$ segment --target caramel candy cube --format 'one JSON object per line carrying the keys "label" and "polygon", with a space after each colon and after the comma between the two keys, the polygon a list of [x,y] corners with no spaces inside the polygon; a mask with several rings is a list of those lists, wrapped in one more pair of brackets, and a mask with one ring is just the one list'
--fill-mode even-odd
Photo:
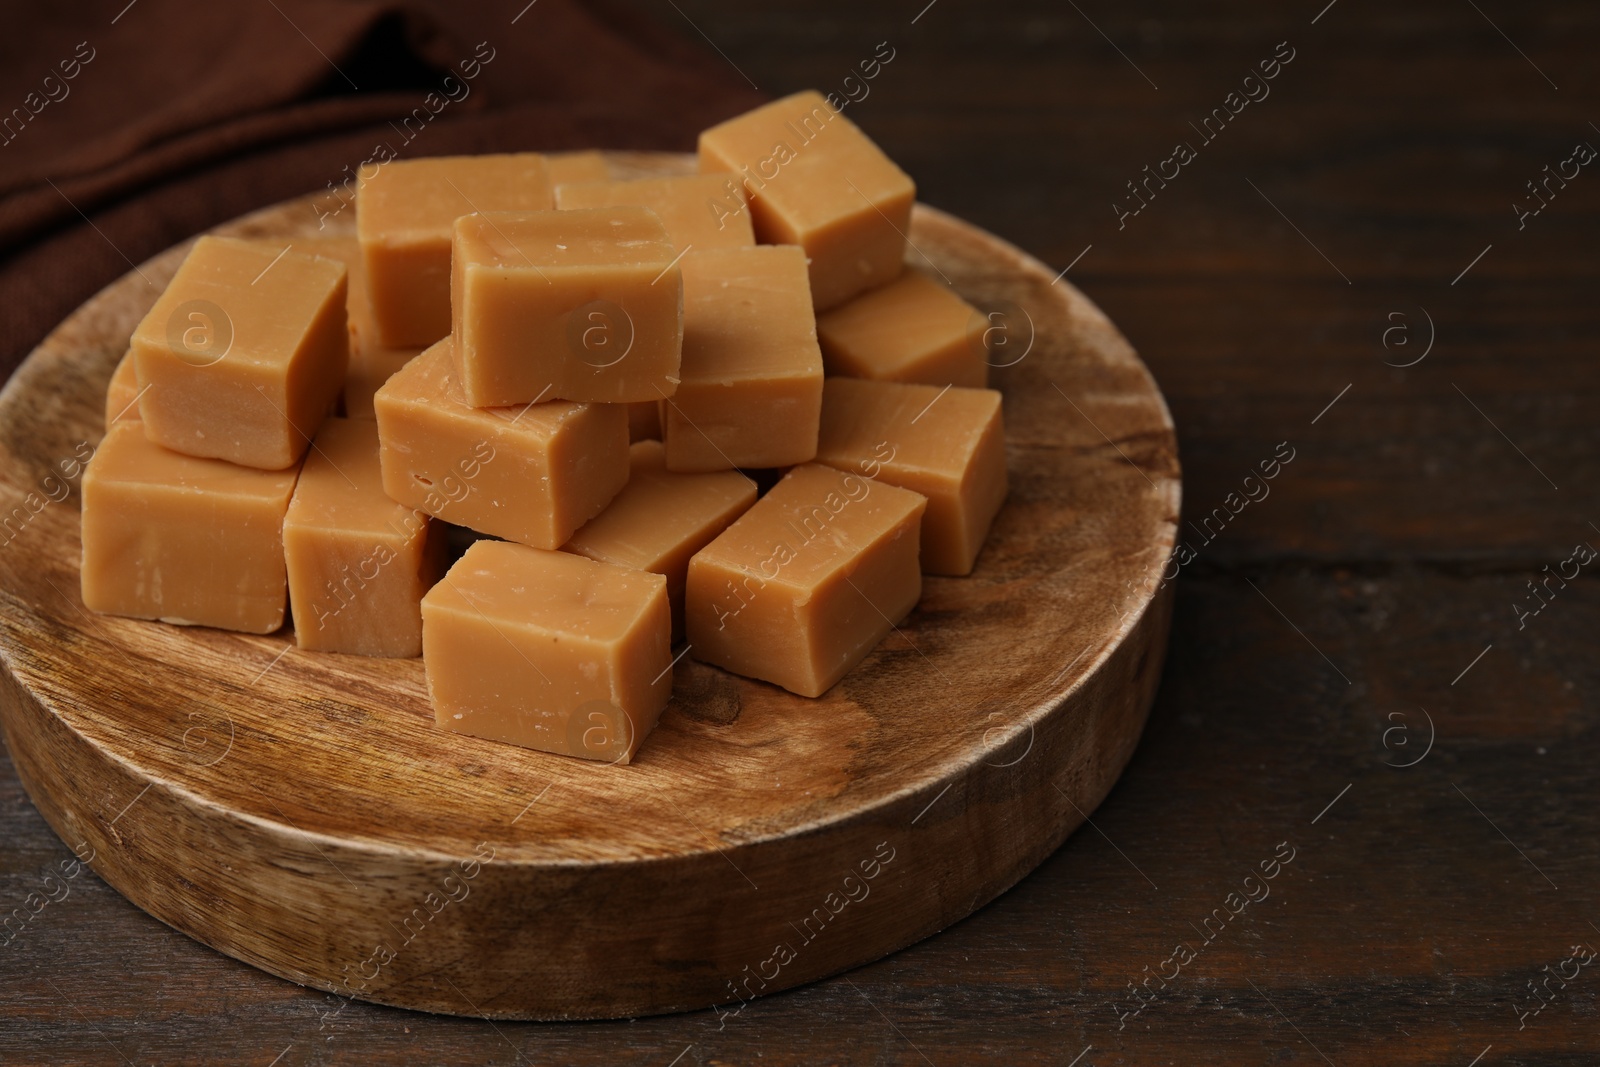
{"label": "caramel candy cube", "polygon": [[676,388],[682,340],[682,293],[677,258],[659,218],[646,208],[615,208],[464,216],[456,224],[452,283],[456,360],[464,396],[476,407],[555,399],[617,403],[658,399]]}
{"label": "caramel candy cube", "polygon": [[395,502],[383,492],[376,422],[330,418],[324,423],[304,464],[285,517],[283,534],[290,595],[297,645],[302,648],[380,657],[413,657],[421,654],[421,598],[443,570],[443,540],[431,532],[432,518]]}
{"label": "caramel candy cube", "polygon": [[814,458],[821,399],[823,368],[809,296],[804,252],[795,246],[759,246],[686,255],[682,262],[685,298],[683,360],[679,388],[661,407],[668,468],[684,472],[788,466]]}
{"label": "caramel candy cube", "polygon": [[392,499],[457,525],[544,549],[559,549],[581,525],[601,512],[628,479],[628,414],[624,406],[551,402],[507,408],[476,408],[467,403],[456,384],[448,337],[406,364],[374,395],[384,489]]}
{"label": "caramel candy cube", "polygon": [[550,153],[545,158],[549,181],[554,188],[567,183],[603,182],[610,179],[610,169],[602,152],[594,150]]}
{"label": "caramel candy cube", "polygon": [[670,698],[672,660],[666,579],[661,575],[505,542],[481,541],[473,544],[422,602],[424,664],[438,725],[445,729],[558,754],[621,763],[630,762]]}
{"label": "caramel candy cube", "polygon": [[138,403],[140,389],[131,348],[121,358],[108,385],[105,408],[105,425],[108,429],[119,420],[139,420]]}
{"label": "caramel candy cube", "polygon": [[298,470],[265,471],[169,451],[148,440],[139,421],[124,420],[111,426],[89,464],[82,482],[82,593],[85,605],[96,612],[268,634],[282,626],[287,589],[282,528]]}
{"label": "caramel candy cube", "polygon": [[814,463],[793,469],[739,519],[691,560],[687,581],[687,635],[695,657],[740,674],[772,682],[802,696],[820,696],[868,654],[918,603],[922,578],[918,563],[919,529],[926,502],[921,494]]}
{"label": "caramel candy cube", "polygon": [[150,440],[184,454],[274,470],[295,466],[340,391],[347,365],[346,269],[335,260],[295,252],[287,244],[276,254],[268,243],[203,236],[197,241],[170,284],[134,332],[131,343],[141,386],[140,415]]}
{"label": "caramel candy cube", "polygon": [[756,237],[764,243],[802,245],[809,259],[812,296],[818,311],[838,305],[859,293],[887,283],[900,274],[915,192],[913,181],[849,120],[816,91],[804,91],[763,106],[702,132],[699,141],[699,168],[702,173],[732,173],[748,194]]}
{"label": "caramel candy cube", "polygon": [[[343,263],[347,271],[346,315],[349,334],[349,354],[343,398],[347,412],[353,394],[361,417],[372,418],[370,396],[394,369],[398,369],[397,354],[415,355],[421,348],[389,349],[382,346],[377,333],[360,245],[355,235],[319,235],[295,238],[291,246],[294,252],[323,257]],[[283,249],[283,243],[253,238],[253,243],[269,249],[274,255]]]}
{"label": "caramel candy cube", "polygon": [[817,329],[827,374],[864,379],[981,388],[987,386],[988,356],[983,340],[988,321],[950,289],[917,269],[907,269],[898,279],[818,316]]}
{"label": "caramel candy cube", "polygon": [[742,188],[729,176],[708,174],[620,181],[557,185],[555,196],[557,209],[586,209],[636,205],[653,210],[661,220],[676,254],[692,248],[696,251],[752,246],[756,242]]}
{"label": "caramel candy cube", "polygon": [[662,443],[648,440],[635,443],[630,450],[630,481],[604,511],[582,527],[565,546],[565,550],[600,561],[665,575],[676,635],[683,632],[683,597],[690,558],[714,539],[757,500],[756,484],[738,471],[686,474],[667,471]]}
{"label": "caramel candy cube", "polygon": [[394,349],[374,347],[352,350],[343,393],[343,409],[348,418],[371,420],[376,418],[373,402],[374,395],[391,377],[420,353],[419,349]]}
{"label": "caramel candy cube", "polygon": [[530,153],[428,158],[388,162],[362,183],[357,191],[357,230],[366,266],[378,343],[391,348],[422,347],[438,341],[451,331],[451,257],[453,223],[459,216],[486,211],[549,210],[554,204],[544,156]]}
{"label": "caramel candy cube", "polygon": [[833,377],[826,381],[817,461],[842,470],[852,471],[919,493],[928,499],[921,530],[921,566],[925,573],[952,576],[969,575],[1008,490],[1001,395],[993,390],[864,381]]}

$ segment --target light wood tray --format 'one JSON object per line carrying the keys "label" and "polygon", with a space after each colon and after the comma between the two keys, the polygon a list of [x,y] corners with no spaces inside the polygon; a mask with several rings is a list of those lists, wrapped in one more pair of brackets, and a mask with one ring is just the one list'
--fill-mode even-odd
{"label": "light wood tray", "polygon": [[[673,701],[632,766],[598,766],[436,730],[420,663],[301,652],[288,632],[262,637],[89,615],[79,596],[79,500],[69,462],[101,438],[104,387],[133,329],[177,267],[188,245],[165,252],[102,291],[55,329],[0,393],[0,585],[0,710],[16,770],[41,813],[107,882],[152,915],[216,949],[293,981],[368,1000],[437,1012],[508,1018],[622,1017],[739,1002],[869,962],[942,929],[1008,889],[1061,843],[1105,797],[1134,749],[1158,684],[1172,591],[1160,582],[1174,545],[1181,490],[1174,432],[1163,398],[1133,350],[1093,303],[1035,259],[957,219],[919,205],[907,259],[942,272],[971,302],[1000,308],[1011,345],[993,383],[1004,392],[1011,494],[971,578],[928,578],[920,608],[823,699],[809,700],[684,659],[676,671]],[[266,208],[217,232],[291,239],[318,230],[311,199]],[[685,157],[616,155],[618,175],[681,171]],[[354,226],[348,210],[329,225]]]}

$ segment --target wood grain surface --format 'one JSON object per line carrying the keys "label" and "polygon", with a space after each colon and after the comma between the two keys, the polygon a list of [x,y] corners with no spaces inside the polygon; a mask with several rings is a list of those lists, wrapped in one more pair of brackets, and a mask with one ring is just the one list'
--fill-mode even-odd
{"label": "wood grain surface", "polygon": [[[1160,580],[1174,547],[1180,492],[1173,430],[1163,402],[1131,348],[1085,297],[1022,253],[942,213],[918,208],[909,234],[914,251],[1013,336],[997,346],[1012,492],[971,577],[927,580],[919,608],[838,685],[816,700],[680,659],[670,706],[631,766],[596,765],[437,730],[419,661],[299,652],[289,631],[264,638],[88,614],[78,595],[77,497],[33,510],[27,496],[48,479],[71,484],[61,462],[96,442],[105,384],[131,333],[188,249],[181,245],[129,273],[64,322],[15,373],[0,401],[0,510],[16,517],[20,537],[0,559],[0,652],[8,669],[0,704],[10,756],[41,813],[103,878],[153,915],[230,955],[333,994],[437,1012],[509,1018],[605,1018],[734,1004],[867,962],[950,925],[1016,882],[1100,804],[1134,749],[1158,681],[1170,614],[1170,587]],[[305,199],[269,208],[221,232],[292,241],[319,231],[318,215]],[[618,174],[690,171],[690,156],[619,156]],[[1063,397],[1080,409],[1075,424],[1056,417]],[[354,229],[348,213],[323,232]]]}
{"label": "wood grain surface", "polygon": [[[1529,984],[1559,967],[1576,941],[1600,947],[1600,819],[1594,807],[1600,675],[1592,649],[1600,602],[1591,567],[1520,630],[1511,606],[1600,522],[1600,447],[1596,446],[1600,185],[1588,169],[1521,231],[1511,207],[1531,180],[1595,132],[1600,11],[1578,0],[1537,3],[1140,3],[938,0],[871,7],[839,0],[754,7],[722,0],[637,4],[698,41],[697,27],[766,92],[834,86],[883,40],[897,52],[851,115],[918,178],[921,198],[1027,248],[1081,286],[1127,334],[1163,387],[1180,433],[1188,520],[1209,512],[1285,439],[1298,451],[1265,500],[1252,503],[1182,569],[1163,684],[1139,750],[1093,821],[1009,892],[951,929],[875,964],[756,1002],[729,1019],[710,1011],[616,1023],[491,1025],[351,1004],[268,977],[166,929],[86,873],[0,954],[0,1058],[17,1063],[344,1063],[1052,1065],[1287,1064],[1586,1067],[1600,1057],[1600,985],[1591,966],[1535,1016]],[[1110,204],[1285,39],[1298,51],[1271,89],[1121,231]],[[17,907],[71,856],[9,777],[0,777],[0,901]],[[1298,850],[1261,903],[1248,905],[1157,1000],[1122,1024],[1130,994],[1285,840]],[[80,227],[106,282],[128,268],[92,229]],[[110,209],[94,221],[136,260],[160,250],[127,245]],[[1426,338],[1424,308],[1438,329],[1432,354],[1383,345]]]}

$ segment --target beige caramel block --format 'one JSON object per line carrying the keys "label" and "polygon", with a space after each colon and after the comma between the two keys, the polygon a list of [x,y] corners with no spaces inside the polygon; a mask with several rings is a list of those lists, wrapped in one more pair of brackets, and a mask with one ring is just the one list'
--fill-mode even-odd
{"label": "beige caramel block", "polygon": [[518,404],[544,398],[615,403],[660,399],[676,388],[682,341],[682,292],[677,257],[658,218],[646,208],[617,208],[465,216],[456,223],[452,293],[456,361],[465,397],[476,406]]}
{"label": "beige caramel block", "polygon": [[817,329],[827,374],[874,380],[981,388],[987,386],[988,356],[983,340],[985,321],[979,312],[943,284],[918,270],[908,268],[899,278],[818,316]]}
{"label": "beige caramel block", "polygon": [[628,479],[627,411],[623,406],[552,402],[508,408],[474,408],[465,401],[455,381],[448,338],[411,360],[374,395],[385,492],[397,501],[458,525],[543,549],[559,549],[579,527],[603,510]]}
{"label": "beige caramel block", "polygon": [[921,530],[921,565],[925,573],[958,576],[970,573],[1008,490],[1001,394],[991,390],[829,378],[826,383],[817,461],[920,493],[928,499]]}
{"label": "beige caramel block", "polygon": [[818,310],[833,307],[866,290],[883,285],[900,274],[915,192],[914,183],[866,135],[813,90],[780,99],[704,131],[699,138],[699,166],[702,173],[731,173],[748,194],[756,237],[764,243],[802,245],[809,259],[812,296]]}
{"label": "beige caramel block", "polygon": [[282,626],[287,589],[282,528],[298,470],[265,471],[169,451],[148,440],[139,421],[124,420],[109,428],[82,480],[82,594],[86,606],[97,612],[267,634]]}
{"label": "beige caramel block", "polygon": [[[391,371],[400,365],[396,358],[398,353],[416,354],[421,348],[398,350],[383,348],[378,339],[372,312],[364,262],[359,242],[354,234],[336,235],[318,235],[294,239],[290,247],[294,252],[335,260],[344,264],[347,272],[346,316],[349,335],[349,356],[342,405],[348,414],[352,394],[362,415],[357,416],[371,419],[371,394],[386,378],[385,367]],[[284,248],[283,242],[252,238],[252,243],[268,249],[275,255]]]}
{"label": "beige caramel block", "polygon": [[175,451],[266,469],[282,469],[296,464],[340,391],[346,370],[349,340],[346,324],[346,269],[334,260],[271,247],[268,243],[204,236],[198,240],[168,286],[134,332],[131,343],[141,386],[140,415],[150,439]]}
{"label": "beige caramel block", "polygon": [[557,185],[555,195],[556,208],[565,210],[629,206],[647,207],[660,217],[676,253],[691,249],[699,251],[752,246],[755,239],[742,187],[727,175],[705,174],[619,181]]}
{"label": "beige caramel block", "polygon": [[485,541],[473,544],[422,602],[424,663],[438,725],[449,730],[564,755],[623,763],[630,762],[670,698],[672,657],[666,579],[660,575],[510,543]]}
{"label": "beige caramel block", "polygon": [[736,522],[691,560],[687,581],[687,636],[696,658],[741,674],[771,682],[802,696],[820,696],[866,656],[918,602],[922,579],[918,563],[919,531],[926,500],[916,493],[816,463],[794,468]]}
{"label": "beige caramel block", "polygon": [[808,461],[814,456],[822,390],[822,364],[809,297],[804,253],[795,246],[762,246],[685,255],[682,264],[685,298],[683,361],[678,391],[661,406],[668,467],[684,472],[786,466]]}
{"label": "beige caramel block", "polygon": [[602,152],[594,150],[579,151],[547,154],[545,158],[549,181],[553,188],[565,183],[596,182],[610,180],[610,169]]}
{"label": "beige caramel block", "polygon": [[756,483],[737,471],[686,474],[667,471],[662,443],[646,440],[631,445],[629,482],[603,512],[582,527],[567,544],[564,550],[601,561],[665,575],[677,635],[683,631],[683,595],[690,558],[714,539],[757,500]]}
{"label": "beige caramel block", "polygon": [[357,195],[357,231],[365,261],[378,344],[391,348],[420,347],[434,343],[451,332],[451,252],[453,224],[458,217],[476,212],[546,210],[554,206],[544,157],[531,153],[492,155],[443,157],[390,161],[360,185]]}
{"label": "beige caramel block", "polygon": [[296,641],[300,648],[381,657],[413,657],[421,654],[421,598],[444,570],[444,540],[433,531],[431,517],[389,499],[382,486],[377,428],[374,421],[331,418],[325,422],[303,467],[284,521],[283,536]]}
{"label": "beige caramel block", "polygon": [[660,415],[661,401],[641,401],[627,405],[628,411],[630,441],[635,442],[643,440],[660,440],[662,436],[662,427]]}
{"label": "beige caramel block", "polygon": [[105,409],[105,425],[108,428],[118,421],[139,420],[138,402],[139,392],[135,362],[131,348],[120,360],[108,385]]}
{"label": "beige caramel block", "polygon": [[343,411],[348,418],[371,420],[375,418],[373,403],[374,393],[391,377],[420,353],[419,349],[392,349],[376,348],[352,350],[343,393]]}

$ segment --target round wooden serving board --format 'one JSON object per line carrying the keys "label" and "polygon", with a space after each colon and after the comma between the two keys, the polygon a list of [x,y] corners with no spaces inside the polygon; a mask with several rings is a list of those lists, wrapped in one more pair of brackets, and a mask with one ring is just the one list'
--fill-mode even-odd
{"label": "round wooden serving board", "polygon": [[[101,438],[104,387],[133,330],[187,250],[170,249],[99,293],[50,334],[0,393],[0,692],[6,739],[23,784],[49,823],[111,885],[158,919],[223,952],[290,980],[359,999],[456,1015],[546,1019],[624,1017],[740,1002],[864,964],[943,929],[1008,889],[1059,845],[1104,798],[1135,748],[1157,686],[1170,616],[1171,588],[1161,580],[1174,546],[1181,491],[1174,430],[1162,396],[1127,341],[1089,300],[1035,259],[959,220],[919,205],[912,225],[910,261],[933,266],[1006,330],[1010,348],[992,383],[1004,393],[1010,495],[972,577],[928,579],[919,609],[824,698],[809,700],[684,659],[677,668],[672,703],[630,767],[582,762],[436,730],[420,662],[300,652],[288,631],[264,637],[92,615],[81,605],[77,461]],[[265,209],[218,232],[291,239],[318,231],[309,198]],[[617,175],[683,171],[686,157],[615,155]],[[353,228],[353,210],[328,223]]]}

